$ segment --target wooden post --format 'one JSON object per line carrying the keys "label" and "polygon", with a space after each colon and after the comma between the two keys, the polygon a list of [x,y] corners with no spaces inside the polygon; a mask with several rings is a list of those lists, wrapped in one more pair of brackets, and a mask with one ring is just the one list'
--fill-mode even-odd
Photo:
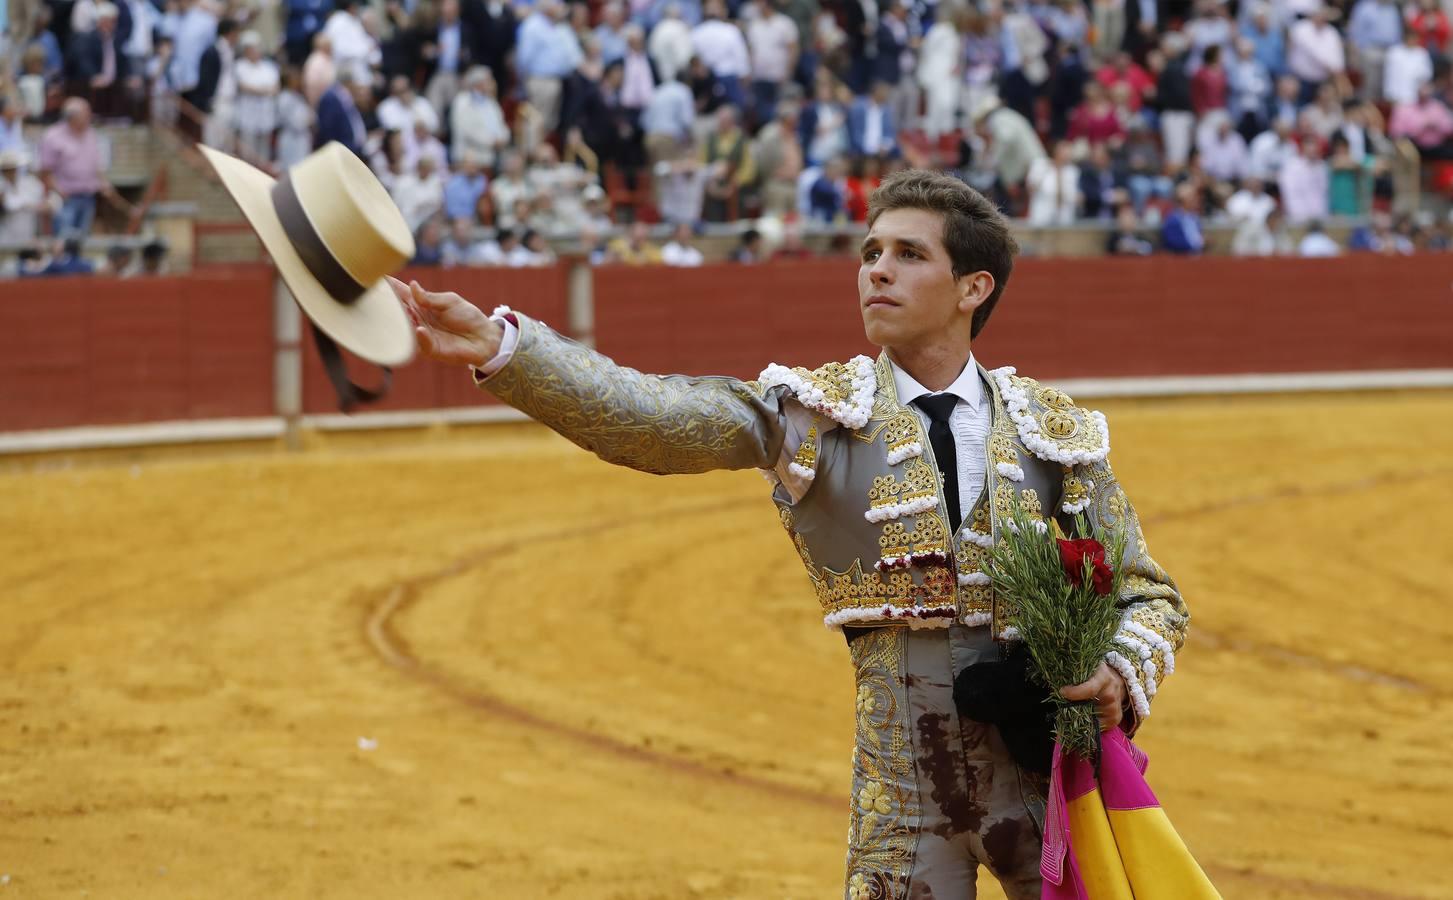
{"label": "wooden post", "polygon": [[302,448],[301,426],[302,404],[302,315],[290,291],[280,276],[275,273],[273,294],[275,331],[274,384],[275,414],[283,420],[285,445],[290,450],[296,451]]}
{"label": "wooden post", "polygon": [[587,256],[573,257],[563,261],[567,268],[567,304],[568,326],[571,337],[585,346],[595,348],[594,333],[593,271]]}

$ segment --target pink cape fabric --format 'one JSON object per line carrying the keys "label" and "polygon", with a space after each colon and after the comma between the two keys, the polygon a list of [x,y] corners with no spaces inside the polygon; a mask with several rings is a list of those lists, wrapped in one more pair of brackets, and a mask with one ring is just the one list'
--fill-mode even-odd
{"label": "pink cape fabric", "polygon": [[1068,756],[1055,744],[1041,864],[1043,900],[1208,900],[1220,897],[1173,828],[1144,778],[1149,758],[1118,729],[1103,734],[1099,779],[1090,763]]}

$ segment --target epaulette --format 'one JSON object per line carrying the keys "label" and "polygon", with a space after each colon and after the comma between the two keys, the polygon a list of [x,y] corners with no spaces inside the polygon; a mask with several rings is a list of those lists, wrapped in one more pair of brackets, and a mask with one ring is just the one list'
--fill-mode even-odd
{"label": "epaulette", "polygon": [[844,363],[837,362],[829,363],[812,370],[800,367],[789,368],[775,364],[769,365],[760,375],[758,381],[763,391],[779,386],[787,387],[802,405],[825,416],[846,428],[857,429],[866,425],[871,415],[876,389],[876,374],[873,362],[869,357],[860,355]]}
{"label": "epaulette", "polygon": [[1077,406],[1068,395],[1057,389],[1041,385],[1033,379],[1016,375],[1015,367],[1003,367],[989,372],[996,382],[1009,414],[1026,449],[1039,458],[1069,466],[1103,462],[1110,450],[1108,426],[1103,413]]}

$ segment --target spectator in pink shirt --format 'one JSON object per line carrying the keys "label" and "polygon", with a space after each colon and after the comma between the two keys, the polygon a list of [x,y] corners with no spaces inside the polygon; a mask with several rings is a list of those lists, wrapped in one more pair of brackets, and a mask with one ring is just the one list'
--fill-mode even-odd
{"label": "spectator in pink shirt", "polygon": [[1067,134],[1071,140],[1083,138],[1094,144],[1124,138],[1124,127],[1114,105],[1108,99],[1105,87],[1096,80],[1085,85],[1085,99],[1081,106],[1072,114]]}
{"label": "spectator in pink shirt", "polygon": [[1329,212],[1330,172],[1322,156],[1319,141],[1314,137],[1305,137],[1301,143],[1301,153],[1288,159],[1282,164],[1278,178],[1282,206],[1288,221],[1293,224],[1301,224],[1325,218]]}
{"label": "spectator in pink shirt", "polygon": [[63,206],[54,221],[54,233],[60,236],[84,236],[89,233],[95,214],[97,194],[102,194],[118,206],[134,214],[134,209],[114,189],[105,176],[99,139],[91,124],[91,109],[86,100],[72,96],[62,107],[62,121],[46,129],[40,142],[39,169],[47,190],[53,190],[62,196]]}
{"label": "spectator in pink shirt", "polygon": [[1432,83],[1425,83],[1418,89],[1418,99],[1416,103],[1395,105],[1389,123],[1389,135],[1394,138],[1408,137],[1417,145],[1424,158],[1445,159],[1453,157],[1447,142],[1453,135],[1453,113],[1434,93]]}

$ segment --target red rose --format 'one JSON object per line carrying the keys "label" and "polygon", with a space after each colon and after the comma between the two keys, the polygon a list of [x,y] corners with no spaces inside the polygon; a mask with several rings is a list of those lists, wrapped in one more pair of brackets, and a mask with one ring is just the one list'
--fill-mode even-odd
{"label": "red rose", "polygon": [[1078,587],[1082,584],[1085,559],[1090,559],[1092,566],[1092,585],[1097,594],[1104,596],[1111,592],[1114,574],[1105,561],[1105,548],[1099,541],[1089,538],[1075,540],[1067,540],[1061,539],[1057,541],[1062,562],[1072,584]]}

